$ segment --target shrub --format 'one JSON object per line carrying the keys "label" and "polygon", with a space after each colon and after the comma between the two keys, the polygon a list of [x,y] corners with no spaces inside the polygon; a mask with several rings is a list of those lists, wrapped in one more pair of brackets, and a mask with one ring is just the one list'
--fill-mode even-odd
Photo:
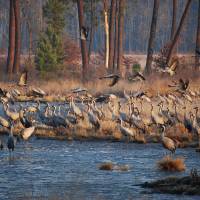
{"label": "shrub", "polygon": [[106,163],[102,163],[99,167],[100,170],[113,170],[114,166],[112,162],[104,162]]}
{"label": "shrub", "polygon": [[127,165],[122,165],[114,164],[111,162],[105,162],[103,163],[99,166],[100,171],[101,170],[105,170],[112,171],[113,170],[120,171],[124,172],[122,171],[128,171],[129,170],[129,166]]}
{"label": "shrub", "polygon": [[159,169],[166,171],[184,171],[186,168],[184,163],[184,159],[183,158],[179,158],[173,159],[173,158],[169,156],[165,156],[163,159],[158,162],[158,165]]}
{"label": "shrub", "polygon": [[136,72],[142,71],[141,70],[141,65],[139,63],[135,63],[132,65],[132,69],[133,73]]}

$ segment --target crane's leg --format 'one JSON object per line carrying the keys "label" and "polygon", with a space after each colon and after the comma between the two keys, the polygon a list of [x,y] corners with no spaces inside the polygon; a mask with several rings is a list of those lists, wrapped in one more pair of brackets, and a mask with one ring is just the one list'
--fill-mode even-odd
{"label": "crane's leg", "polygon": [[11,150],[9,148],[9,160],[11,160]]}

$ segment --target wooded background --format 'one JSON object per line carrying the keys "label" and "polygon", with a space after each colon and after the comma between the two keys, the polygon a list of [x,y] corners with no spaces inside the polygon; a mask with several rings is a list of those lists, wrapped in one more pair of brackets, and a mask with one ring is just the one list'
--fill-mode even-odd
{"label": "wooded background", "polygon": [[[124,53],[137,53],[146,54],[147,50],[150,26],[151,22],[153,5],[153,0],[127,0],[126,3],[124,30]],[[38,38],[41,32],[45,27],[45,23],[42,14],[42,6],[45,4],[46,0],[25,0],[20,2],[22,10],[21,13],[21,24],[22,54],[27,54],[30,43],[30,27],[32,32],[32,39],[33,51],[36,47]],[[193,53],[195,48],[198,7],[198,0],[192,0],[188,15],[178,43],[177,48],[179,53]],[[172,15],[172,7],[173,5],[171,0],[161,0],[159,10],[155,44],[155,52],[159,51],[170,38]],[[104,48],[104,38],[105,38],[102,8],[103,4],[97,0],[93,0],[93,9],[96,19],[96,27],[94,31],[94,41],[92,45],[92,51],[96,52],[97,51]],[[0,0],[0,54],[7,54],[8,41],[9,35],[9,0]],[[78,10],[76,1],[66,0],[68,9],[66,11],[66,22],[65,32],[69,37],[74,39],[78,44],[80,40],[78,22]],[[182,0],[178,0],[177,13],[177,24],[179,23],[181,15],[182,15],[186,1]],[[86,25],[90,25],[90,17],[89,1],[84,1],[86,7],[85,9]]]}

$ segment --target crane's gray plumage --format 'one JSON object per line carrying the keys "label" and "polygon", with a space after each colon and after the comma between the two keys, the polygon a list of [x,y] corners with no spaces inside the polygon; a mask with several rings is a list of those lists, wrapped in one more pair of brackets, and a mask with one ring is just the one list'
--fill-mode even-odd
{"label": "crane's gray plumage", "polygon": [[163,124],[161,127],[161,140],[163,147],[170,151],[171,153],[175,153],[176,149],[176,146],[174,141],[170,138],[165,136],[165,127]]}
{"label": "crane's gray plumage", "polygon": [[111,79],[111,83],[108,85],[111,87],[118,83],[118,82],[120,78],[120,76],[116,74],[108,74],[110,75],[106,75],[104,76],[99,78],[100,80],[103,79]]}
{"label": "crane's gray plumage", "polygon": [[13,125],[11,125],[11,126],[8,138],[7,143],[7,147],[9,151],[9,152],[14,151],[15,145],[15,143],[13,133]]}

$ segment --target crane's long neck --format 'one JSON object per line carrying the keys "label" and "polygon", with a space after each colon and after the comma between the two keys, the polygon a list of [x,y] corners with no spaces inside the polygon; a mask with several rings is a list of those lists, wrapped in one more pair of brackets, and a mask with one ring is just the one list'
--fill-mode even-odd
{"label": "crane's long neck", "polygon": [[72,96],[71,100],[71,104],[74,105],[74,98]]}
{"label": "crane's long neck", "polygon": [[129,114],[130,117],[132,114],[132,107],[130,103],[128,106]]}
{"label": "crane's long neck", "polygon": [[195,112],[195,116],[197,119],[198,113],[198,109],[196,109]]}
{"label": "crane's long neck", "polygon": [[48,116],[49,108],[50,107],[46,106],[44,114],[46,118]]}
{"label": "crane's long neck", "polygon": [[161,134],[161,138],[164,138],[165,136],[165,131],[163,130]]}
{"label": "crane's long neck", "polygon": [[74,102],[73,97],[71,97],[70,102],[69,108],[70,107],[71,108],[75,105]]}
{"label": "crane's long neck", "polygon": [[153,105],[151,103],[151,115],[153,115]]}
{"label": "crane's long neck", "polygon": [[161,104],[159,107],[159,111],[161,114],[163,110]]}
{"label": "crane's long neck", "polygon": [[39,101],[37,104],[37,108],[40,112],[41,110],[41,105]]}
{"label": "crane's long neck", "polygon": [[13,126],[12,124],[9,135],[11,137],[13,137]]}
{"label": "crane's long neck", "polygon": [[174,104],[174,112],[176,116],[177,117],[178,117],[176,104]]}
{"label": "crane's long neck", "polygon": [[143,108],[143,99],[141,99],[140,102],[140,111],[142,114]]}
{"label": "crane's long neck", "polygon": [[95,101],[94,100],[93,105],[95,110],[98,111],[99,110],[97,106]]}
{"label": "crane's long neck", "polygon": [[88,103],[88,112],[91,112],[91,105],[92,104]]}
{"label": "crane's long neck", "polygon": [[53,115],[56,116],[56,106],[53,106]]}
{"label": "crane's long neck", "polygon": [[121,118],[120,119],[120,125],[123,126],[123,122]]}
{"label": "crane's long neck", "polygon": [[113,112],[112,106],[110,102],[108,102],[108,109],[112,114]]}
{"label": "crane's long neck", "polygon": [[60,117],[61,113],[61,105],[59,105],[58,110],[58,114]]}

